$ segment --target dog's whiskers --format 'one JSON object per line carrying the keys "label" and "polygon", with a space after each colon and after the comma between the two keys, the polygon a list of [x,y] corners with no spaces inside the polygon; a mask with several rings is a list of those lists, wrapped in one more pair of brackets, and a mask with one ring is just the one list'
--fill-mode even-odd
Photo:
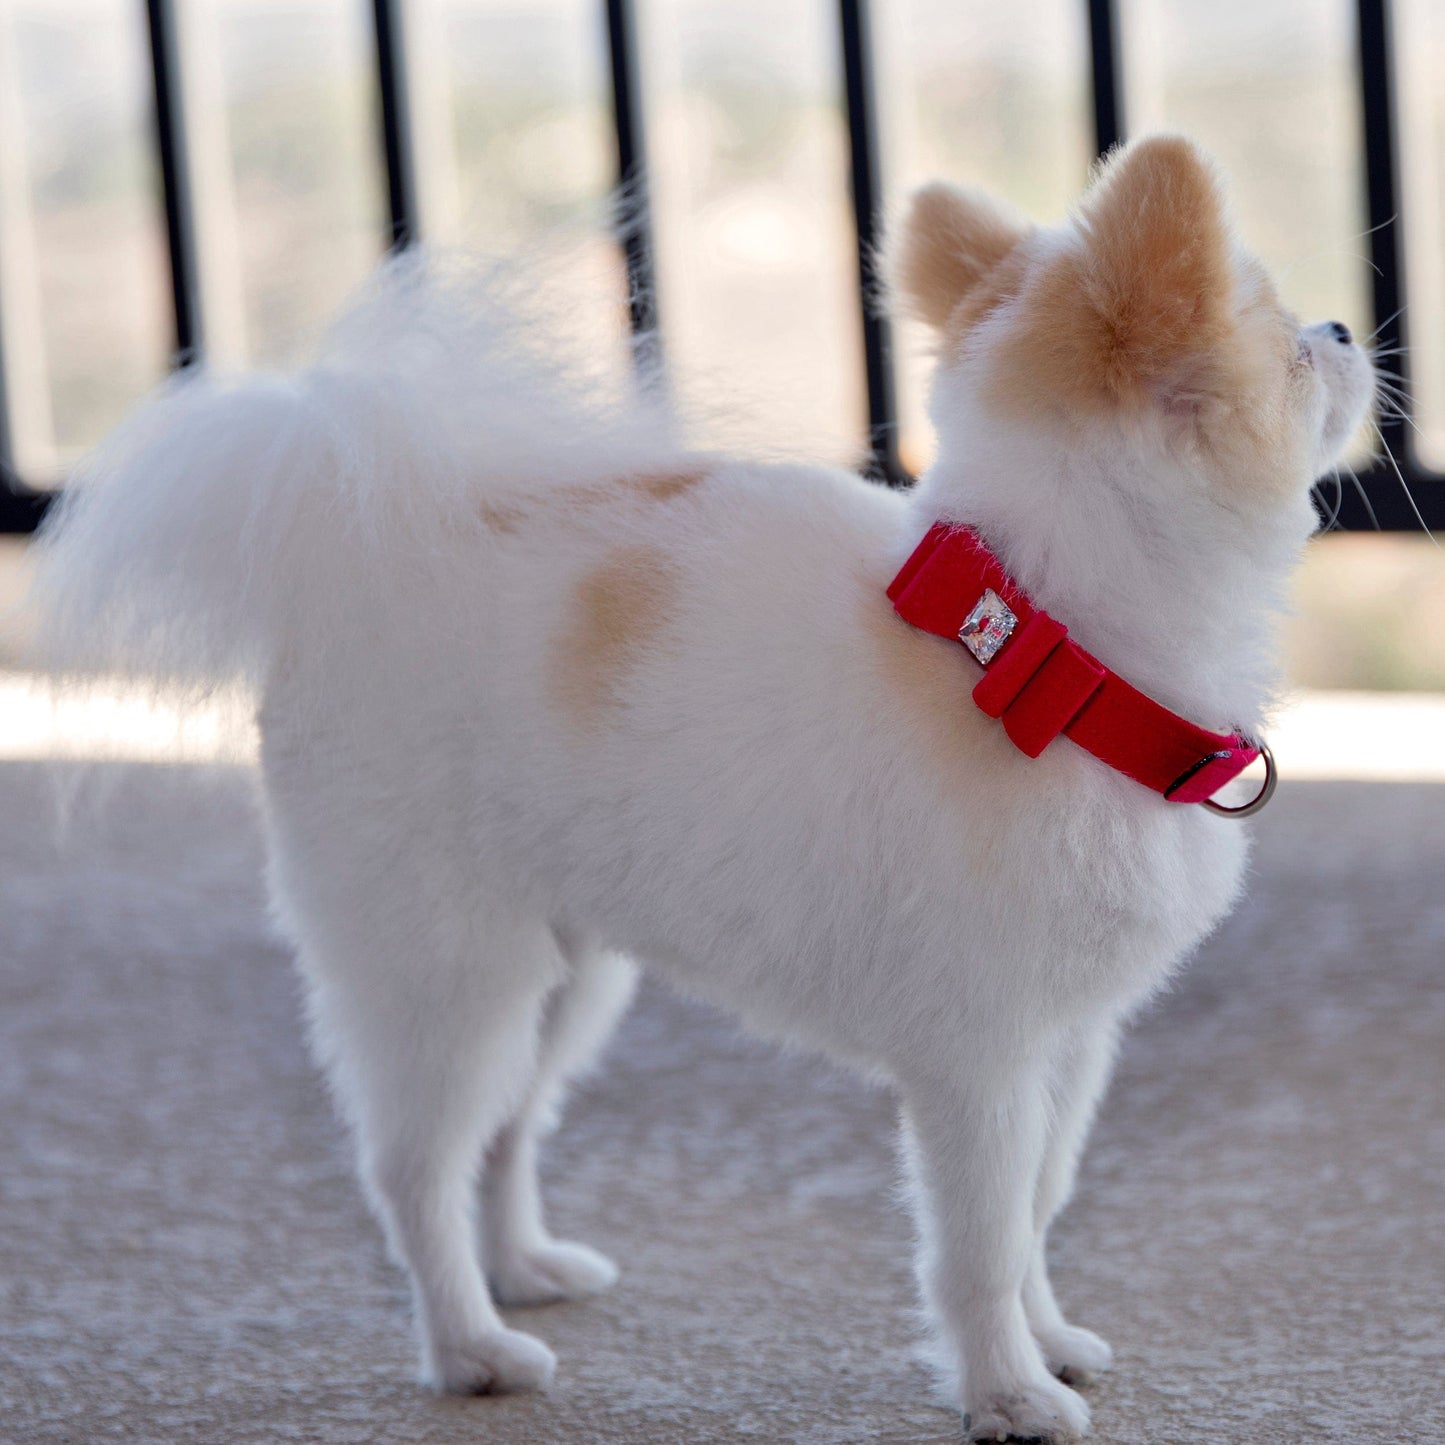
{"label": "dog's whiskers", "polygon": [[1383,531],[1366,489],[1360,479],[1357,472],[1346,464],[1344,469],[1349,472],[1351,482],[1369,518],[1372,528],[1377,532]]}
{"label": "dog's whiskers", "polygon": [[1406,308],[1403,304],[1390,316],[1380,322],[1371,332],[1362,344],[1368,346],[1380,332],[1400,317],[1404,312]]}
{"label": "dog's whiskers", "polygon": [[1319,530],[1323,533],[1340,530],[1339,516],[1343,500],[1343,485],[1338,466],[1332,469],[1330,480],[1334,482],[1335,498],[1332,505],[1326,500],[1324,479],[1315,482],[1311,488],[1321,511],[1324,515]]}
{"label": "dog's whiskers", "polygon": [[1425,521],[1413,497],[1402,471],[1381,430],[1377,423],[1371,423],[1382,450],[1397,478],[1412,512],[1424,533],[1437,548],[1441,545]]}
{"label": "dog's whiskers", "polygon": [[1385,418],[1402,422],[1424,440],[1426,434],[1411,415],[1410,397],[1402,385],[1385,379],[1377,380],[1376,399],[1378,409]]}

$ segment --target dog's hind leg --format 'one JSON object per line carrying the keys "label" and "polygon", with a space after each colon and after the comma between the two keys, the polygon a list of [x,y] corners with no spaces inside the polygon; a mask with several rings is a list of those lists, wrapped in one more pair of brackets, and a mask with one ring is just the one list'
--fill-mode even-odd
{"label": "dog's hind leg", "polygon": [[1030,1265],[1023,1284],[1022,1298],[1029,1325],[1053,1372],[1070,1383],[1083,1383],[1112,1364],[1112,1352],[1107,1342],[1091,1331],[1067,1323],[1055,1299],[1047,1269],[1046,1242],[1049,1227],[1071,1196],[1082,1150],[1092,1121],[1108,1083],[1117,1046],[1118,1024],[1113,1020],[1078,1026],[1061,1042],[1050,1079],[1054,1107],[1050,1129],[1036,1191],[1034,1213],[1035,1239]]}
{"label": "dog's hind leg", "polygon": [[493,1290],[503,1303],[534,1304],[583,1297],[611,1287],[618,1273],[610,1259],[585,1245],[552,1239],[544,1223],[538,1176],[539,1145],[555,1127],[568,1083],[595,1061],[631,999],[636,981],[636,967],[622,956],[585,942],[562,938],[563,951],[573,968],[571,979],[551,997],[543,1025],[537,1068],[528,1094],[518,1114],[501,1129],[488,1152],[483,1181],[484,1256]]}
{"label": "dog's hind leg", "polygon": [[421,1338],[423,1376],[437,1387],[462,1394],[545,1387],[556,1361],[543,1342],[504,1326],[488,1292],[476,1246],[477,1167],[487,1143],[524,1096],[532,1075],[543,1000],[562,972],[554,938],[546,924],[488,911],[443,919],[392,901],[388,910],[362,907],[336,916],[335,931],[318,931],[316,912],[300,913],[301,963],[311,983],[315,1038],[356,1132],[362,1173],[395,1254],[411,1275]]}

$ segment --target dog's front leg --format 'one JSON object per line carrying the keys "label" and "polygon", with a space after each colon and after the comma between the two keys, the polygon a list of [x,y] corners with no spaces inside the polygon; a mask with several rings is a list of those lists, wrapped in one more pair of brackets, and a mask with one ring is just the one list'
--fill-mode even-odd
{"label": "dog's front leg", "polygon": [[1083,1145],[1112,1071],[1120,1026],[1116,1017],[1082,1023],[1069,1030],[1058,1045],[1050,1073],[1052,1119],[1034,1203],[1035,1244],[1022,1292],[1026,1317],[1052,1372],[1071,1383],[1083,1383],[1112,1364],[1112,1352],[1107,1342],[1093,1332],[1067,1323],[1055,1299],[1047,1269],[1046,1244],[1049,1227],[1071,1197]]}
{"label": "dog's front leg", "polygon": [[1041,1059],[974,1055],[953,1075],[904,1082],[907,1150],[916,1185],[920,1241],[918,1268],[921,1287],[939,1330],[946,1368],[954,1377],[967,1428],[974,1439],[1031,1438],[1065,1442],[1087,1432],[1088,1410],[1077,1394],[1053,1378],[1030,1331],[1020,1294],[1035,1242],[1034,1197],[1047,1140],[1046,1076]]}

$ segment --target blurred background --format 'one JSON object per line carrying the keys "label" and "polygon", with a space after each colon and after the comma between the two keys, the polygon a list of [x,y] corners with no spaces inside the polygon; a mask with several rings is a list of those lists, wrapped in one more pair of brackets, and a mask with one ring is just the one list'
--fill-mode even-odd
{"label": "blurred background", "polygon": [[[23,484],[48,489],[170,365],[176,345],[148,22],[162,12],[171,25],[204,352],[219,365],[280,365],[302,359],[322,324],[383,253],[391,234],[371,0],[0,0],[0,341],[11,466]],[[730,442],[861,463],[869,424],[839,16],[836,0],[637,0],[632,11],[659,315],[672,384],[704,436]],[[496,253],[567,231],[579,256],[576,305],[601,356],[626,367],[626,272],[604,209],[618,175],[606,7],[599,0],[399,0],[388,8],[404,39],[416,235],[427,241]],[[1190,132],[1216,153],[1231,177],[1245,233],[1281,277],[1288,301],[1306,317],[1341,317],[1363,337],[1377,327],[1358,47],[1362,7],[1350,0],[1116,0],[1121,111],[1130,133],[1164,125]],[[1042,219],[1057,218],[1079,193],[1096,150],[1088,5],[1075,0],[891,0],[873,5],[869,51],[876,111],[879,199],[886,214],[919,181],[941,175],[988,186]],[[1390,6],[1404,315],[1408,330],[1412,425],[1394,440],[1412,487],[1437,527],[1445,511],[1445,333],[1445,9],[1435,0],[1395,0]],[[1445,691],[1445,564],[1423,530],[1321,538],[1302,576],[1290,650],[1293,681],[1306,688]],[[928,361],[921,337],[903,327],[893,337],[900,463],[916,472],[932,447],[922,408]],[[7,538],[5,589],[16,592],[24,542]],[[1396,485],[1383,466],[1371,486]]]}

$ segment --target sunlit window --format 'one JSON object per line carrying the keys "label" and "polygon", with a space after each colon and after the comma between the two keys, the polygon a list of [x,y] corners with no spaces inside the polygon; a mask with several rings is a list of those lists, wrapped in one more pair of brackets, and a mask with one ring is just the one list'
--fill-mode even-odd
{"label": "sunlit window", "polygon": [[0,342],[15,464],[37,486],[57,482],[71,463],[117,421],[128,405],[163,375],[172,343],[163,221],[154,204],[150,76],[142,7],[133,0],[0,0]]}
{"label": "sunlit window", "polygon": [[203,345],[217,361],[271,364],[295,361],[321,324],[374,265],[383,247],[382,199],[375,137],[368,15],[354,0],[291,0],[279,6],[266,0],[190,0],[178,8],[185,108],[202,285]]}
{"label": "sunlit window", "polygon": [[641,60],[647,81],[661,320],[682,403],[711,442],[729,440],[853,462],[862,455],[865,427],[855,262],[851,247],[845,135],[838,84],[836,7],[825,0],[779,5],[767,0],[678,0],[647,9]]}

